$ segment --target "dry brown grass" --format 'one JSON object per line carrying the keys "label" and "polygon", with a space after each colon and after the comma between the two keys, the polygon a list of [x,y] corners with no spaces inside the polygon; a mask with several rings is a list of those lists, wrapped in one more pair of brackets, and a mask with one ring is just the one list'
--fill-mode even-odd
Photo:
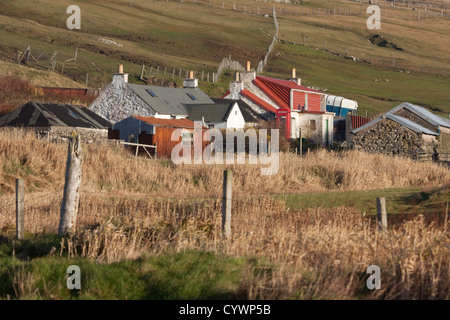
{"label": "dry brown grass", "polygon": [[[61,253],[68,252],[70,256],[83,256],[107,263],[137,257],[144,254],[161,254],[193,250],[213,251],[234,256],[253,256],[267,262],[268,267],[249,265],[243,276],[241,292],[249,299],[317,298],[328,299],[356,298],[449,299],[450,267],[448,218],[444,219],[445,211],[430,217],[412,216],[391,223],[388,234],[378,233],[373,217],[365,217],[359,211],[346,207],[330,209],[318,208],[293,212],[286,208],[282,202],[273,198],[270,194],[342,188],[352,190],[378,188],[422,186],[443,184],[449,180],[449,169],[435,165],[415,163],[410,160],[355,152],[341,153],[317,152],[300,159],[288,154],[281,154],[279,174],[271,177],[261,177],[257,166],[234,166],[234,195],[232,226],[232,240],[223,241],[221,231],[221,184],[223,165],[212,166],[200,165],[172,166],[169,162],[144,160],[101,146],[91,146],[84,149],[83,190],[78,218],[77,234],[62,243]],[[2,187],[0,232],[14,235],[14,206],[13,179],[20,176],[25,179],[27,188],[25,228],[28,233],[55,233],[58,225],[65,162],[66,146],[36,140],[32,135],[13,131],[0,133],[0,162],[3,167],[0,179]],[[382,289],[369,292],[365,287],[367,266],[374,264],[380,266],[382,273]],[[4,169],[15,167],[18,172],[8,173]]]}
{"label": "dry brown grass", "polygon": [[[143,196],[188,198],[221,196],[222,175],[225,168],[232,168],[234,173],[234,195],[281,194],[333,190],[361,190],[387,188],[400,188],[418,186],[437,186],[450,182],[450,174],[448,168],[428,163],[418,163],[406,158],[375,155],[354,151],[338,153],[321,150],[300,158],[292,154],[280,153],[280,168],[278,174],[271,176],[260,176],[260,165],[182,165],[176,166],[167,161],[150,161],[143,158],[136,158],[125,151],[119,151],[99,145],[85,146],[82,191],[94,193],[131,195],[136,194]],[[55,145],[43,140],[36,140],[32,134],[25,134],[17,130],[3,130],[0,134],[0,162],[3,168],[0,178],[0,192],[11,193],[14,189],[14,179],[20,176],[26,180],[26,189],[33,191],[47,191],[54,188],[59,189],[63,182],[67,149],[65,144]]]}

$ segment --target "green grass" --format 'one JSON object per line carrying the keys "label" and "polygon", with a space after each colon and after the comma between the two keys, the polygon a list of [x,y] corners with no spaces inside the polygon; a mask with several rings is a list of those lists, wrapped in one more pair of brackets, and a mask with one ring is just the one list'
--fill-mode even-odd
{"label": "green grass", "polygon": [[[268,75],[275,76],[280,72],[284,72],[284,78],[288,77],[290,68],[296,67],[298,76],[302,78],[302,84],[316,86],[327,89],[327,93],[339,95],[358,101],[358,114],[365,115],[366,110],[368,116],[373,116],[386,111],[403,102],[409,102],[439,109],[434,111],[446,117],[450,111],[448,103],[450,99],[450,91],[446,89],[450,84],[449,78],[439,76],[435,74],[415,72],[410,73],[400,72],[384,67],[376,66],[361,62],[357,62],[334,56],[327,53],[299,45],[281,44],[276,48],[287,55],[274,56],[270,61],[267,69]],[[384,81],[373,81],[376,79]]]}
{"label": "green grass", "polygon": [[[79,258],[71,259],[59,256],[59,247],[60,237],[49,235],[41,235],[36,237],[14,242],[5,238],[0,238],[0,299],[81,299],[85,300],[96,299],[131,299],[135,300],[148,299],[239,299],[239,286],[241,281],[242,273],[249,261],[244,258],[233,258],[207,252],[195,252],[191,251],[181,253],[147,257],[107,264],[103,264],[87,258]],[[71,265],[76,265],[80,267],[81,273],[81,290],[68,290],[66,284],[67,278],[66,269]],[[22,290],[15,284],[18,280],[25,285]],[[11,257],[15,250],[15,258]]]}
{"label": "green grass", "polygon": [[426,191],[419,188],[406,188],[404,189],[385,189],[373,190],[351,191],[331,191],[316,193],[293,194],[287,195],[277,195],[276,198],[283,200],[286,206],[295,210],[310,208],[310,209],[320,207],[329,208],[345,206],[355,208],[369,215],[374,215],[377,213],[376,202],[376,198],[381,197],[385,197],[387,210],[388,214],[419,214],[438,213],[444,210],[448,197],[449,190],[445,189],[435,189]]}
{"label": "green grass", "polygon": [[[67,30],[65,9],[72,2],[43,0],[33,2],[17,0],[3,2],[0,11],[2,22],[0,30],[0,58],[11,60],[29,44],[35,56],[45,51],[49,55],[56,49],[60,54],[56,67],[56,72],[61,72],[63,60],[72,58],[76,47],[79,47],[77,64],[65,62],[64,75],[80,83],[85,83],[88,73],[90,87],[99,87],[111,81],[111,74],[116,72],[118,64],[123,64],[131,83],[142,83],[138,78],[143,64],[149,69],[150,65],[160,66],[159,78],[163,77],[161,68],[167,67],[166,81],[182,82],[177,73],[175,79],[171,79],[172,68],[183,69],[182,78],[187,69],[208,73],[216,72],[219,62],[229,55],[243,64],[249,59],[254,67],[263,57],[271,40],[274,29],[273,18],[232,11],[233,1],[225,0],[225,11],[214,1],[215,9],[203,2],[150,2],[142,0],[128,1],[79,1],[82,12],[82,30]],[[388,110],[402,102],[407,101],[425,106],[446,117],[450,111],[448,103],[450,99],[448,49],[445,44],[448,39],[448,20],[407,21],[383,18],[383,27],[378,33],[403,48],[404,52],[397,52],[371,44],[367,38],[374,34],[365,27],[365,17],[347,17],[348,19],[326,15],[312,16],[278,15],[280,26],[279,39],[302,43],[304,35],[308,37],[306,48],[300,45],[277,44],[264,74],[279,78],[289,78],[291,68],[295,67],[304,84],[327,88],[327,93],[340,95],[359,101],[359,114],[372,116]],[[232,76],[223,75],[217,84],[201,82],[200,86],[209,96],[220,97],[228,88],[228,84]],[[364,5],[337,1],[302,1],[302,6],[294,5],[292,9],[311,7],[345,8]],[[364,60],[373,55],[375,65],[352,61],[322,52],[324,39],[329,50],[343,54],[345,48],[353,55]],[[125,46],[120,47],[99,42],[99,37],[111,39]],[[250,0],[237,4],[239,10],[245,3],[248,10],[255,10],[256,4]],[[412,71],[408,73],[392,69],[391,58],[395,58],[400,69]],[[271,11],[271,3],[259,3],[262,12]],[[425,67],[423,72],[418,71],[423,63]]]}

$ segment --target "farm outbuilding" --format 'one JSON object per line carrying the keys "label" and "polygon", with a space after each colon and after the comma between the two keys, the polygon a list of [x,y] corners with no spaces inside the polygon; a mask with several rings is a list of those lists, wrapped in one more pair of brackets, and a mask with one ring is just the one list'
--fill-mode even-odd
{"label": "farm outbuilding", "polygon": [[0,118],[0,127],[20,127],[34,130],[39,136],[53,140],[65,139],[71,136],[73,131],[78,132],[84,142],[94,142],[107,138],[108,129],[111,125],[108,121],[83,106],[30,101],[17,109]]}
{"label": "farm outbuilding", "polygon": [[352,131],[348,141],[352,148],[373,152],[389,154],[407,155],[416,157],[419,153],[427,153],[431,154],[448,153],[450,144],[450,121],[436,115],[422,107],[408,103],[403,103],[393,109]]}
{"label": "farm outbuilding", "polygon": [[[113,139],[121,140],[130,143],[157,147],[152,149],[153,154],[156,149],[157,157],[170,158],[172,150],[176,145],[182,142],[184,146],[193,145],[194,139],[194,135],[195,123],[188,119],[163,119],[152,117],[147,117],[131,116],[112,125],[112,127],[109,131],[108,138]],[[173,132],[180,128],[182,132],[181,140],[173,141],[171,139]],[[207,128],[200,125],[203,134]],[[202,151],[205,147],[207,142],[202,142]]]}

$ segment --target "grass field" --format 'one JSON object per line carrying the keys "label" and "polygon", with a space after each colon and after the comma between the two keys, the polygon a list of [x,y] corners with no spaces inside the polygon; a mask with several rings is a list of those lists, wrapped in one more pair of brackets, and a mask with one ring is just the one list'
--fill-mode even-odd
{"label": "grass field", "polygon": [[[148,160],[101,145],[83,145],[83,176],[76,232],[63,238],[57,235],[66,161],[67,145],[50,143],[18,130],[3,130],[0,134],[0,299],[450,299],[448,202],[450,195],[450,172],[448,167],[401,158],[351,151],[339,152],[318,150],[301,157],[288,153],[280,153],[280,170],[275,176],[260,176],[260,165],[175,165],[166,159]],[[161,70],[167,67],[166,81],[181,82],[181,78],[171,76],[172,68],[215,73],[222,58],[230,56],[243,64],[249,59],[254,67],[263,57],[275,31],[271,11],[275,5],[280,26],[279,38],[263,75],[287,79],[293,66],[304,84],[319,87],[329,93],[357,99],[360,114],[376,115],[406,101],[422,105],[446,118],[450,112],[450,20],[441,18],[414,20],[419,12],[399,3],[389,9],[382,0],[382,30],[370,31],[366,28],[367,14],[345,15],[341,12],[364,12],[367,5],[349,1],[303,1],[290,5],[248,0],[239,1],[233,11],[234,1],[203,0],[182,2],[133,0],[76,1],[82,9],[82,30],[66,29],[66,9],[73,2],[42,0],[3,0],[0,11],[0,74],[15,74],[27,81],[12,77],[1,77],[0,109],[14,88],[23,94],[8,100],[19,106],[24,100],[37,98],[34,86],[83,87],[89,73],[89,87],[100,87],[110,81],[119,64],[123,64],[133,83],[138,83],[142,65],[160,67],[159,80],[164,77]],[[222,176],[225,169],[233,169],[232,239],[222,238]],[[15,240],[15,181],[19,177],[25,182],[25,240]],[[216,84],[200,82],[200,87],[213,97],[222,96],[233,76],[227,69]],[[82,270],[82,291],[69,291],[66,287],[66,267],[76,263]],[[377,197],[386,197],[389,230],[386,234],[379,232],[375,218]],[[383,288],[371,292],[365,286],[367,266],[375,264],[381,267]],[[29,67],[15,64],[18,52],[29,46],[37,59],[42,54],[40,65],[30,60]],[[377,33],[404,50],[400,51],[374,45],[368,38]],[[54,72],[49,71],[48,59],[56,49],[59,55]],[[436,16],[442,11],[436,7],[449,1],[435,1],[429,13]],[[71,58],[78,47],[78,63],[64,61]],[[336,8],[341,14],[323,14]],[[347,54],[362,61],[348,60]],[[116,41],[107,45],[103,39]]]}
{"label": "grass field", "polygon": [[386,197],[388,215],[415,214],[413,215],[423,214],[425,215],[440,212],[445,209],[446,202],[449,196],[448,190],[441,188],[430,188],[428,191],[421,188],[405,188],[395,189],[382,189],[354,191],[331,191],[280,196],[276,196],[285,202],[287,207],[297,210],[308,208],[310,209],[318,207],[329,208],[341,207],[342,206],[355,208],[367,215],[376,215],[377,209],[375,199],[379,197]]}
{"label": "grass field", "polygon": [[[317,151],[300,158],[292,154],[280,154],[280,172],[274,176],[260,176],[259,165],[174,165],[166,160],[151,161],[99,145],[83,146],[83,177],[76,233],[69,237],[56,236],[64,178],[66,145],[49,143],[17,130],[0,132],[0,205],[0,299],[330,299],[449,299],[448,272],[449,255],[448,208],[450,173],[448,168],[429,163],[417,163],[405,158],[366,154],[361,152],[337,152]],[[225,168],[233,169],[232,240],[222,240],[222,173]],[[25,240],[15,240],[15,214],[14,181],[19,177],[25,181]],[[86,273],[80,293],[71,293],[65,287],[65,268],[73,263],[79,265]],[[378,196],[385,196],[387,200],[389,233],[380,234],[374,217],[373,206]],[[374,263],[383,270],[383,289],[374,291],[365,290],[365,269]]]}
{"label": "grass field", "polygon": [[[5,1],[0,9],[0,57],[11,61],[29,44],[35,56],[43,52],[47,57],[57,50],[60,54],[55,71],[62,73],[62,61],[73,58],[75,48],[79,48],[77,65],[72,62],[64,63],[64,76],[83,84],[88,72],[90,86],[100,87],[109,82],[119,63],[124,64],[126,71],[130,73],[130,81],[138,83],[142,65],[160,67],[159,78],[163,77],[163,68],[167,68],[166,81],[181,81],[177,74],[172,80],[172,68],[210,73],[215,72],[222,58],[230,56],[243,64],[249,59],[254,67],[263,58],[274,31],[273,19],[262,14],[271,13],[272,3],[240,1],[234,11],[232,1],[215,1],[154,2],[142,1],[81,1],[82,17],[82,30],[68,30],[65,25],[68,15],[64,12],[71,1],[60,1],[56,4],[48,0],[30,1]],[[300,5],[275,4],[280,26],[279,39],[297,44],[277,43],[264,74],[280,78],[289,78],[291,68],[295,67],[304,84],[320,87],[328,93],[346,96],[358,100],[361,114],[376,115],[404,101],[420,104],[446,117],[450,111],[449,105],[450,37],[448,31],[450,20],[440,18],[413,20],[417,12],[398,4],[393,9],[382,4],[382,29],[369,31],[366,26],[366,5],[347,1],[302,1]],[[227,90],[229,75],[221,79],[218,84],[200,83],[201,87],[209,94],[216,97],[220,96]],[[399,51],[377,46],[368,40],[372,34],[380,34],[403,49]],[[357,16],[323,14],[323,9],[359,12]],[[322,14],[304,15],[296,13],[318,8],[322,8]],[[346,53],[364,61],[353,61],[345,58]],[[110,39],[118,44],[106,44],[100,39]],[[342,55],[338,56],[323,51],[324,46],[330,51]],[[430,9],[430,13],[440,13],[440,9]],[[301,44],[306,36],[306,48]],[[261,15],[256,15],[258,6]],[[392,67],[394,57],[396,69]]]}

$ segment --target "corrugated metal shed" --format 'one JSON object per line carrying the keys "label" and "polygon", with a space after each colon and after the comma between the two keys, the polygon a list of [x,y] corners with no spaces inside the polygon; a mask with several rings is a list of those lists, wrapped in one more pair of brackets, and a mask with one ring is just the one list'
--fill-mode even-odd
{"label": "corrugated metal shed", "polygon": [[352,129],[356,129],[370,122],[371,120],[370,118],[362,116],[355,115],[351,115],[350,117],[351,123],[351,127]]}
{"label": "corrugated metal shed", "polygon": [[60,127],[73,127],[99,129],[108,129],[111,125],[108,121],[90,110],[82,106],[74,105],[59,104],[30,101],[12,112],[0,118],[0,126],[27,127],[36,127],[43,128],[55,126]]}
{"label": "corrugated metal shed", "polygon": [[447,120],[435,114],[434,114],[425,108],[409,103],[402,103],[390,111],[389,112],[393,114],[394,114],[403,108],[407,109],[423,119],[431,124],[435,126],[440,125],[438,126],[443,126],[449,128],[450,128],[450,122]]}

